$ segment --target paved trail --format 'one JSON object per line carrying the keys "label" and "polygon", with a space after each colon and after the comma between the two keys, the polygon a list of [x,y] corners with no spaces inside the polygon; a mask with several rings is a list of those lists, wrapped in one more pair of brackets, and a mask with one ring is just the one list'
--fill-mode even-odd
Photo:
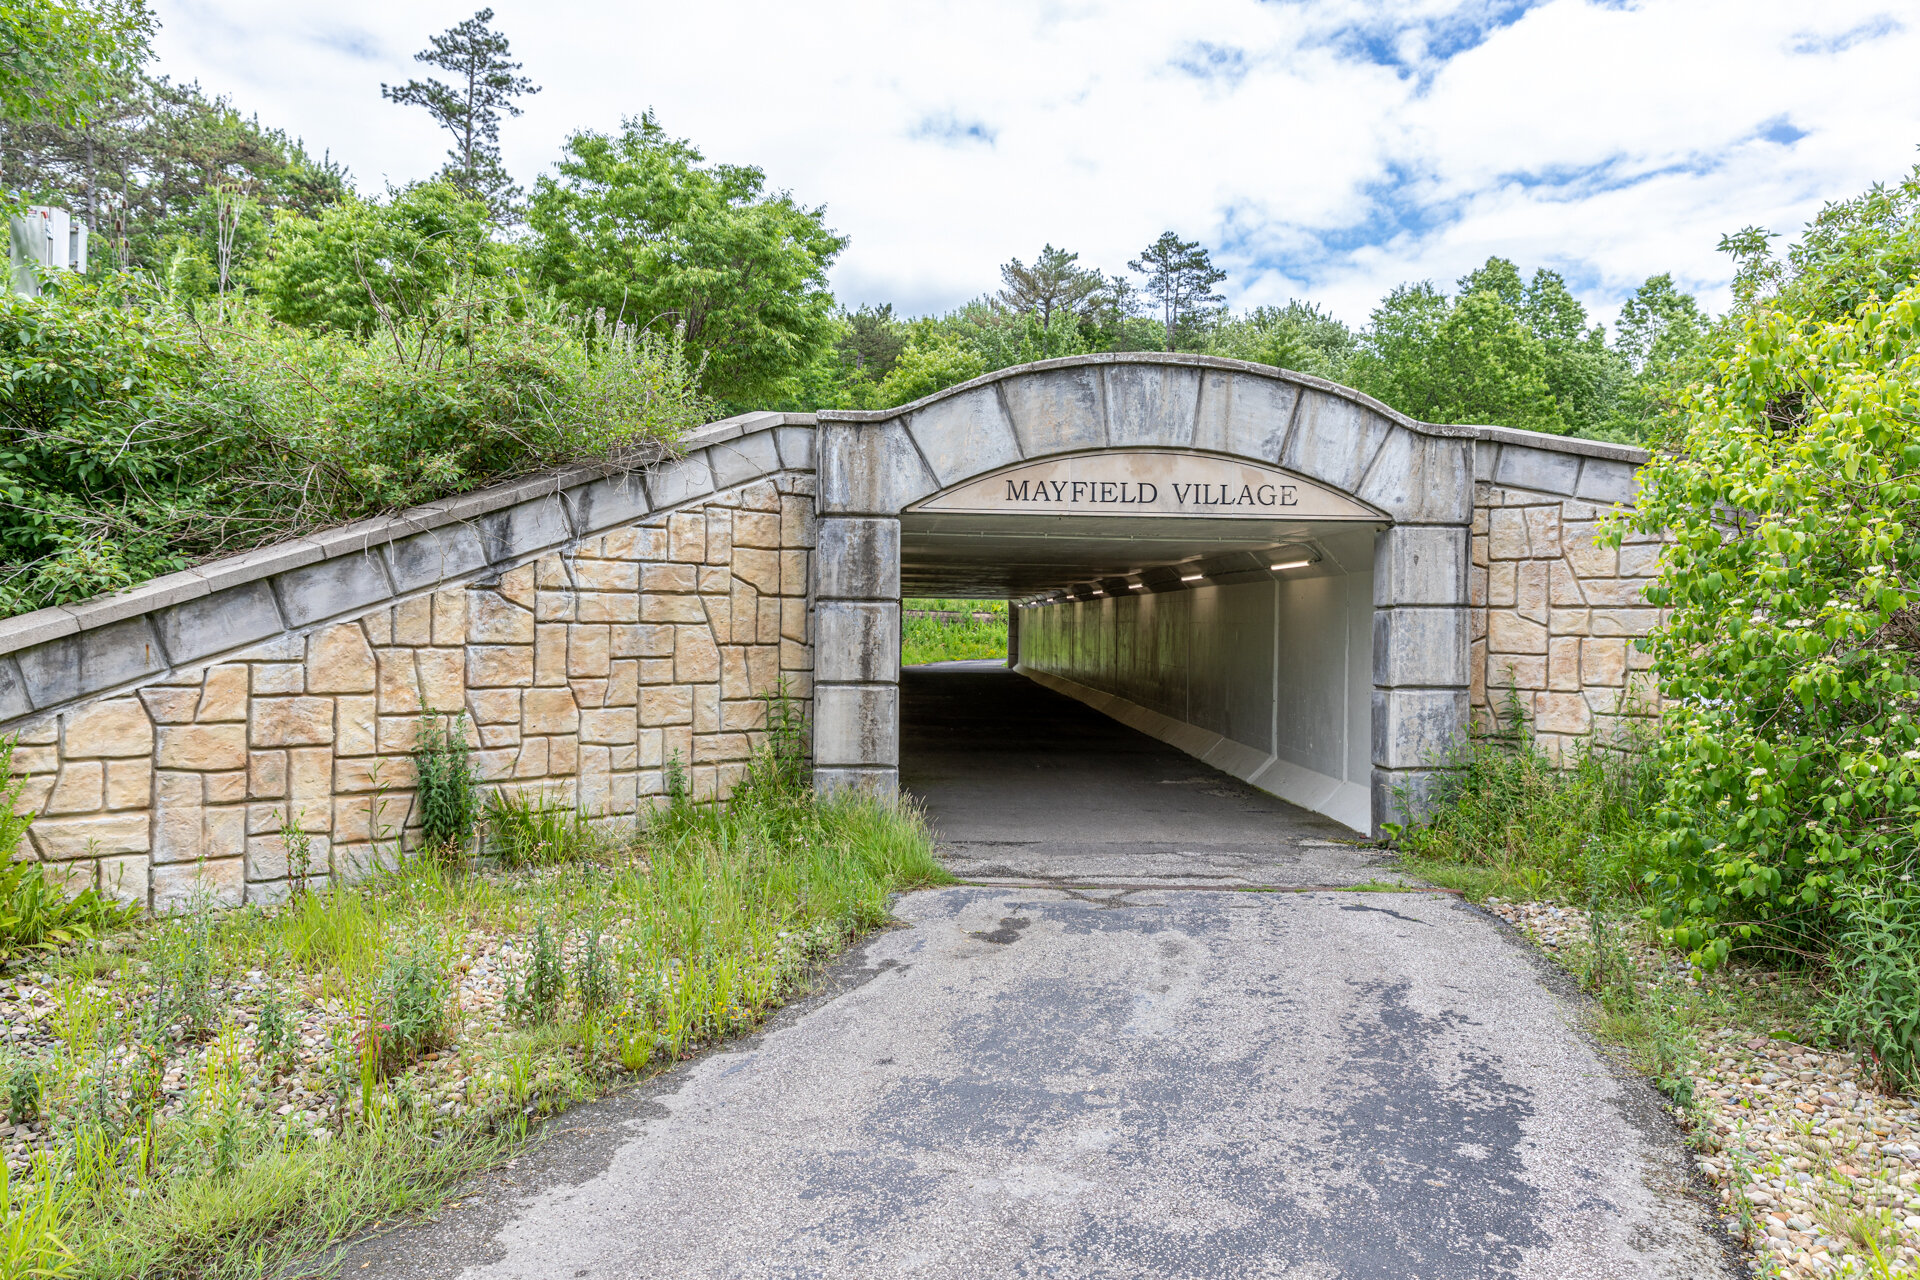
{"label": "paved trail", "polygon": [[[345,1259],[342,1275],[402,1277],[1271,1277],[1444,1280],[1480,1276],[1701,1278],[1738,1275],[1688,1184],[1687,1164],[1651,1090],[1614,1072],[1573,1029],[1581,1004],[1489,917],[1439,893],[1259,892],[1159,886],[1220,875],[1269,883],[1354,884],[1380,874],[1364,854],[1333,843],[1339,830],[1221,777],[1161,788],[1153,776],[1206,777],[1204,768],[1005,673],[908,673],[908,771],[960,863],[1030,884],[1103,872],[1144,888],[1065,889],[1006,883],[918,892],[898,904],[904,927],[877,935],[839,967],[827,989],[758,1036],[626,1095],[567,1114],[553,1140],[485,1184],[441,1220],[362,1244]],[[998,784],[956,764],[986,733],[1002,733]],[[1131,758],[1129,784],[1101,790],[1101,753]],[[1078,764],[1057,772],[1029,765],[1075,737]],[[976,714],[1000,698],[1028,706],[1024,722]],[[1087,832],[1104,829],[1139,848],[1117,852]],[[1181,851],[1241,860],[1179,866]],[[993,834],[1019,814],[1025,844]]]}

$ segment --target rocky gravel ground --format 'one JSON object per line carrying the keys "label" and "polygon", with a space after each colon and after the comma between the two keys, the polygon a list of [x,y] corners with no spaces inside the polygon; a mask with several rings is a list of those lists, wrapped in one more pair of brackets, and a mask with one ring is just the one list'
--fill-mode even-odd
{"label": "rocky gravel ground", "polygon": [[[1879,1091],[1870,1062],[1741,1026],[1722,1011],[1729,1002],[1707,999],[1713,986],[1755,988],[1777,980],[1773,974],[1749,970],[1700,975],[1687,962],[1652,945],[1636,927],[1614,925],[1610,934],[1630,958],[1642,1000],[1660,1002],[1686,1023],[1693,1042],[1687,1065],[1693,1096],[1675,1115],[1691,1130],[1699,1171],[1716,1187],[1732,1232],[1746,1243],[1756,1275],[1790,1277],[1920,1277],[1920,1109],[1913,1099]],[[1544,903],[1489,900],[1484,905],[1577,973],[1593,951],[1593,930],[1586,911]]]}

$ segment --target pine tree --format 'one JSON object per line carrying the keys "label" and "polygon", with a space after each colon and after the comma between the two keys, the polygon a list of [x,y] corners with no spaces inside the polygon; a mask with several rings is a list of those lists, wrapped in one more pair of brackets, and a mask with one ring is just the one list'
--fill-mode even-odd
{"label": "pine tree", "polygon": [[430,47],[415,54],[415,60],[451,73],[456,81],[451,85],[435,79],[413,80],[398,88],[382,84],[382,96],[399,104],[423,106],[440,126],[452,134],[455,141],[442,174],[462,190],[487,202],[497,218],[507,213],[520,193],[501,165],[498,143],[501,116],[523,114],[514,99],[540,91],[530,78],[515,74],[523,64],[511,61],[508,37],[490,28],[494,11],[485,7],[470,18],[429,39]]}
{"label": "pine tree", "polygon": [[1174,351],[1178,328],[1195,320],[1203,309],[1219,305],[1224,299],[1212,287],[1226,278],[1226,273],[1213,266],[1206,250],[1197,242],[1182,241],[1173,231],[1167,231],[1145,249],[1140,257],[1129,262],[1130,269],[1147,277],[1145,292],[1156,299],[1162,312],[1165,329],[1165,350]]}

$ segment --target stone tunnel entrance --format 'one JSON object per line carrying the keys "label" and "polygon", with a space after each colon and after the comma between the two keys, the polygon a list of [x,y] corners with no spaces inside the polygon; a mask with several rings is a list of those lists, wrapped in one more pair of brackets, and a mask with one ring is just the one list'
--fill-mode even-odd
{"label": "stone tunnel entrance", "polygon": [[1416,804],[1438,763],[1466,732],[1468,693],[1468,550],[1473,501],[1472,432],[1413,423],[1347,389],[1253,365],[1194,357],[1131,355],[1058,360],[991,375],[894,411],[819,415],[815,713],[817,783],[889,794],[899,787],[901,711],[897,645],[903,594],[1011,600],[1013,667],[1024,676],[1354,831],[1376,831],[1409,796]]}

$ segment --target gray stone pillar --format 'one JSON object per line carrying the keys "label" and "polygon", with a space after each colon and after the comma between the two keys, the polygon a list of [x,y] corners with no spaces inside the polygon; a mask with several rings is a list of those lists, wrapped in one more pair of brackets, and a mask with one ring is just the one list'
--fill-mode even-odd
{"label": "gray stone pillar", "polygon": [[897,795],[899,750],[900,524],[896,516],[821,515],[817,526],[815,590],[814,779],[822,795],[851,791],[886,799]]}
{"label": "gray stone pillar", "polygon": [[1456,526],[1397,525],[1380,533],[1375,540],[1372,725],[1372,827],[1377,837],[1383,824],[1426,816],[1436,787],[1467,740],[1469,717],[1468,529]]}

